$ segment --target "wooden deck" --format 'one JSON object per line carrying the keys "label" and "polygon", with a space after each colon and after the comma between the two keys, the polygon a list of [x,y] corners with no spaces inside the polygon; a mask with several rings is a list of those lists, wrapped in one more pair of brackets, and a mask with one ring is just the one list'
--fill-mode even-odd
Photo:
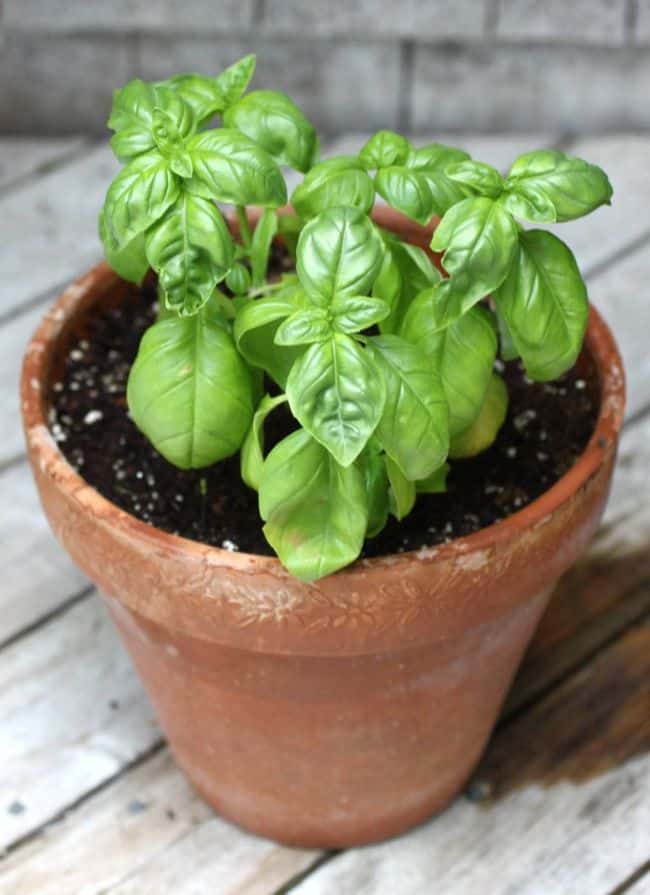
{"label": "wooden deck", "polygon": [[[24,455],[17,392],[20,358],[30,333],[56,292],[100,257],[95,217],[115,166],[108,149],[80,139],[0,141],[0,539],[2,562],[0,593],[0,895],[280,895],[462,895],[650,895],[650,137],[618,135],[573,141],[553,135],[459,139],[476,156],[503,167],[520,151],[540,145],[557,145],[606,167],[615,188],[614,206],[562,228],[587,276],[592,299],[613,326],[626,361],[629,389],[628,416],[607,517],[587,556],[562,583],[529,652],[482,765],[468,791],[447,812],[409,834],[384,844],[335,854],[287,849],[243,833],[214,815],[191,790],[172,761],[141,688],[93,588],[55,543],[40,512]],[[353,135],[326,148],[329,155],[361,144]]]}

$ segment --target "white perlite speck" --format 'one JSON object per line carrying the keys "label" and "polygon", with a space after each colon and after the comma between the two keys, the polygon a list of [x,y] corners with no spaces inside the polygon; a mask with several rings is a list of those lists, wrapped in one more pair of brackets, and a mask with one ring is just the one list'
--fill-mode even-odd
{"label": "white perlite speck", "polygon": [[102,411],[94,409],[87,412],[84,418],[84,424],[91,425],[97,422],[103,418],[103,414]]}

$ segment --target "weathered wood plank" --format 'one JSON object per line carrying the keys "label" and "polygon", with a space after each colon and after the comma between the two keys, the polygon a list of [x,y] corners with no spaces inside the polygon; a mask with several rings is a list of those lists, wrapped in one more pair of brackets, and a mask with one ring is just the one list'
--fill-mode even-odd
{"label": "weathered wood plank", "polygon": [[85,137],[58,137],[38,138],[1,136],[0,141],[0,193],[8,187],[33,175],[44,174],[52,164],[58,164],[83,147],[86,142]]}
{"label": "weathered wood plank", "polygon": [[75,277],[100,258],[101,249],[97,231],[97,217],[107,186],[119,166],[106,145],[91,150],[81,158],[0,199],[0,268],[3,272],[0,288],[0,315]]}
{"label": "weathered wood plank", "polygon": [[55,609],[88,585],[87,579],[74,565],[53,537],[40,507],[29,468],[25,461],[0,473],[0,542],[2,546],[2,584],[0,588],[0,645]]}
{"label": "weathered wood plank", "polygon": [[272,843],[246,834],[216,817],[190,787],[166,749],[142,765],[128,772],[108,789],[94,796],[74,812],[48,828],[39,836],[0,862],[0,895],[59,895],[63,892],[79,895],[99,895],[103,893],[197,893],[205,891],[222,895],[251,895],[271,892],[308,867],[316,856],[315,852],[282,848]]}
{"label": "weathered wood plank", "polygon": [[650,282],[650,244],[641,246],[635,251],[588,281],[590,297],[612,328],[623,357],[627,375],[627,416],[633,415],[650,403],[650,353],[647,342],[650,331],[650,302],[646,293],[646,283]]}
{"label": "weathered wood plank", "polygon": [[650,869],[646,873],[628,888],[624,890],[626,895],[650,895]]}
{"label": "weathered wood plank", "polygon": [[24,441],[21,423],[19,392],[19,383],[23,354],[29,340],[45,312],[47,305],[42,304],[0,326],[0,405],[3,409],[0,419],[0,465],[24,453]]}
{"label": "weathered wood plank", "polygon": [[501,730],[493,742],[479,771],[477,790],[492,794],[482,805],[461,799],[447,812],[408,835],[383,845],[348,851],[324,865],[293,890],[296,895],[394,895],[421,895],[433,888],[448,895],[474,895],[484,891],[496,895],[574,894],[578,892],[606,895],[646,861],[650,848],[650,719],[647,709],[650,698],[650,625],[638,626],[529,712]]}
{"label": "weathered wood plank", "polygon": [[541,622],[510,695],[506,708],[506,714],[529,700],[559,679],[650,607],[650,510],[648,469],[650,465],[650,416],[624,429],[610,499],[602,525],[587,553],[561,581]]}
{"label": "weathered wood plank", "polygon": [[0,850],[39,827],[89,791],[121,771],[129,763],[152,747],[160,738],[152,710],[96,594],[0,652],[0,766],[2,802],[0,813]]}

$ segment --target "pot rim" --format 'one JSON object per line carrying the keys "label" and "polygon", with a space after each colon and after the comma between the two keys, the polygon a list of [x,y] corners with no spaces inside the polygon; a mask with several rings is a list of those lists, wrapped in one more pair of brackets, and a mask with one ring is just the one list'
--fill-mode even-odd
{"label": "pot rim", "polygon": [[[193,554],[198,558],[211,557],[211,565],[250,573],[254,572],[297,581],[281,564],[277,557],[228,550],[169,533],[141,520],[115,505],[87,482],[69,463],[57,445],[48,427],[46,401],[47,381],[56,346],[64,330],[90,296],[108,291],[122,281],[103,261],[69,285],[42,319],[26,349],[21,378],[21,397],[25,434],[28,445],[36,454],[40,466],[68,492],[85,491],[85,501],[99,517],[110,518],[123,535],[150,542],[156,547],[177,555]],[[617,438],[623,422],[625,402],[625,381],[622,361],[611,331],[597,310],[591,305],[585,346],[595,363],[600,394],[600,410],[596,425],[587,446],[571,468],[551,487],[528,505],[500,521],[446,543],[379,557],[359,559],[327,578],[367,576],[388,566],[395,570],[412,563],[414,559],[452,560],[461,555],[486,552],[526,530],[542,525],[564,504],[586,485],[616,448]],[[410,240],[423,245],[427,230],[411,225],[403,230]],[[395,217],[382,209],[376,216],[383,225],[392,222],[391,230],[396,224]]]}

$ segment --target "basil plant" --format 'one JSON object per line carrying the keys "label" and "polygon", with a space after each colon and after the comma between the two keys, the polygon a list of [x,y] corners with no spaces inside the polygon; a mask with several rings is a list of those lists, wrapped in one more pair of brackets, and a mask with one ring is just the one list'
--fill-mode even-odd
{"label": "basil plant", "polygon": [[[505,418],[508,396],[494,360],[520,358],[531,380],[553,380],[573,365],[580,350],[588,318],[587,292],[571,250],[549,230],[526,226],[573,220],[610,201],[612,189],[600,168],[557,151],[535,151],[517,158],[506,177],[459,149],[436,143],[417,148],[397,132],[379,131],[358,154],[319,160],[319,141],[313,126],[286,95],[268,90],[246,92],[256,61],[248,55],[215,78],[186,73],[158,83],[131,82],[116,93],[109,121],[112,147],[124,166],[109,187],[99,224],[108,263],[123,278],[140,284],[150,267],[158,274],[159,317],[144,335],[128,381],[128,408],[137,426],[169,462],[183,469],[206,467],[240,451],[243,482],[258,491],[265,536],[287,569],[305,582],[318,579],[356,560],[366,538],[377,535],[391,514],[400,520],[410,512],[419,493],[444,491],[448,459],[470,456],[490,446]],[[422,226],[439,217],[430,248],[441,255],[443,277],[428,252],[377,226],[371,215],[376,196]],[[266,418],[281,406],[295,419],[294,429],[267,453],[264,436]],[[270,248],[278,239],[295,258],[295,272],[267,277]],[[289,199],[282,170],[286,165],[305,175]],[[235,206],[231,227],[218,203]],[[259,209],[250,219],[246,207]]]}

